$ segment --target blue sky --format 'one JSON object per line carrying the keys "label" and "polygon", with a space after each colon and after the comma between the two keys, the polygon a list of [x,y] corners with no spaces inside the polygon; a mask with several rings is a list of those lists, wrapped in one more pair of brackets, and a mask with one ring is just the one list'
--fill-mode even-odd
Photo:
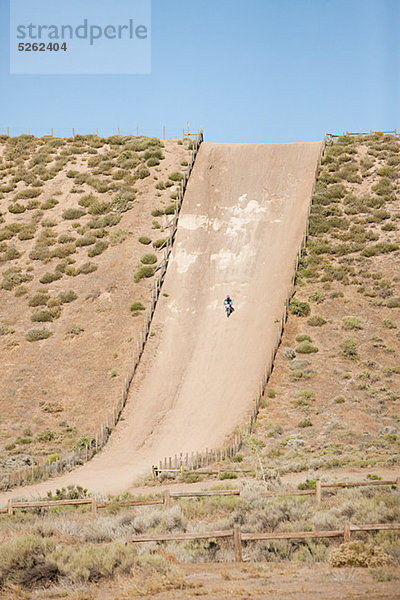
{"label": "blue sky", "polygon": [[135,133],[137,123],[142,134],[160,135],[165,124],[168,137],[180,135],[184,124],[189,121],[194,131],[202,124],[207,141],[230,142],[284,142],[318,140],[328,131],[383,129],[400,129],[400,0],[152,0],[152,67],[150,75],[10,75],[9,58],[9,0],[0,0],[0,133],[9,130],[13,136],[31,129],[35,135],[48,134],[53,126],[55,135],[71,135],[73,126],[80,133],[94,132],[97,126],[101,135],[114,134],[120,124],[121,133]]}

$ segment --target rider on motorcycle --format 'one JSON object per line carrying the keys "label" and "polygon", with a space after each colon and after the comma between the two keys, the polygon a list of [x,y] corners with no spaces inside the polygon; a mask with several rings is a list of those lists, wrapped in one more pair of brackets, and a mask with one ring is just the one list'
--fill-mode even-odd
{"label": "rider on motorcycle", "polygon": [[233,311],[234,310],[232,306],[232,300],[229,295],[227,295],[224,301],[225,310],[228,318]]}

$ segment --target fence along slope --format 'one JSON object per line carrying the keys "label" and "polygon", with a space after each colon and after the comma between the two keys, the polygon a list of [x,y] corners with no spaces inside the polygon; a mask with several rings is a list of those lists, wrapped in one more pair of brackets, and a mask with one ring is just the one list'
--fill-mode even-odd
{"label": "fence along slope", "polygon": [[[298,144],[202,144],[189,182],[167,271],[161,296],[152,323],[153,336],[149,338],[131,390],[124,418],[102,453],[84,467],[57,481],[57,488],[66,483],[79,483],[95,491],[117,493],[129,487],[135,477],[143,473],[162,456],[220,445],[233,428],[253,409],[253,401],[265,372],[265,360],[276,340],[284,303],[291,287],[293,264],[304,233],[321,142]],[[235,313],[227,320],[222,303],[227,292],[233,297]]]}

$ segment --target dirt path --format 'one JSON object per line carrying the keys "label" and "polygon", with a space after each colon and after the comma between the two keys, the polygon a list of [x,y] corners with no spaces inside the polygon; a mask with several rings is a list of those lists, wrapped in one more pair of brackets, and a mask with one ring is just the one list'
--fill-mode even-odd
{"label": "dirt path", "polygon": [[[217,447],[251,409],[264,373],[266,360],[276,339],[278,324],[289,289],[295,257],[303,235],[321,142],[298,144],[203,144],[187,189],[171,260],[153,322],[152,331],[123,416],[105,449],[91,461],[82,467],[55,479],[0,495],[0,505],[9,497],[20,494],[31,497],[45,494],[49,490],[72,484],[82,485],[94,492],[117,493],[131,487],[134,480],[165,456]],[[235,312],[228,320],[224,315],[223,300],[228,292],[233,297]]]}

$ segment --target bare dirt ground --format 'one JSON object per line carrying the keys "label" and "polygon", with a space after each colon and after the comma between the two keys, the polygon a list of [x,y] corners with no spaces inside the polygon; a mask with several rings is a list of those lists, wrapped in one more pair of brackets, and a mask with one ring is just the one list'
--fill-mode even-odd
{"label": "bare dirt ground", "polygon": [[160,600],[191,600],[201,597],[213,600],[228,598],[263,600],[284,600],[288,598],[295,600],[305,600],[309,598],[323,597],[329,600],[362,600],[366,599],[383,600],[395,600],[399,598],[399,585],[400,569],[396,567],[371,570],[359,568],[332,568],[323,564],[306,566],[290,562],[281,562],[274,564],[249,563],[240,565],[233,563],[216,564],[177,565],[174,573],[166,575],[151,576],[144,579],[140,577],[122,577],[110,582],[106,585],[102,584],[78,587],[73,590],[62,587],[32,592],[20,590],[4,594],[5,600],[54,600],[60,598],[71,600],[122,600],[152,598]]}
{"label": "bare dirt ground", "polygon": [[[121,422],[104,450],[87,465],[57,479],[22,489],[24,496],[44,495],[48,489],[78,483],[94,491],[119,493],[130,487],[134,479],[165,455],[218,446],[250,410],[265,370],[265,362],[276,339],[278,323],[290,284],[294,260],[304,232],[313,181],[321,144],[317,142],[303,144],[251,145],[203,144],[189,184],[182,211],[172,257],[165,280],[162,297],[155,314],[151,337]],[[233,297],[235,311],[228,321],[224,315],[223,300],[228,292]],[[3,503],[11,493],[0,495]],[[13,490],[10,495],[18,495],[22,490]]]}

